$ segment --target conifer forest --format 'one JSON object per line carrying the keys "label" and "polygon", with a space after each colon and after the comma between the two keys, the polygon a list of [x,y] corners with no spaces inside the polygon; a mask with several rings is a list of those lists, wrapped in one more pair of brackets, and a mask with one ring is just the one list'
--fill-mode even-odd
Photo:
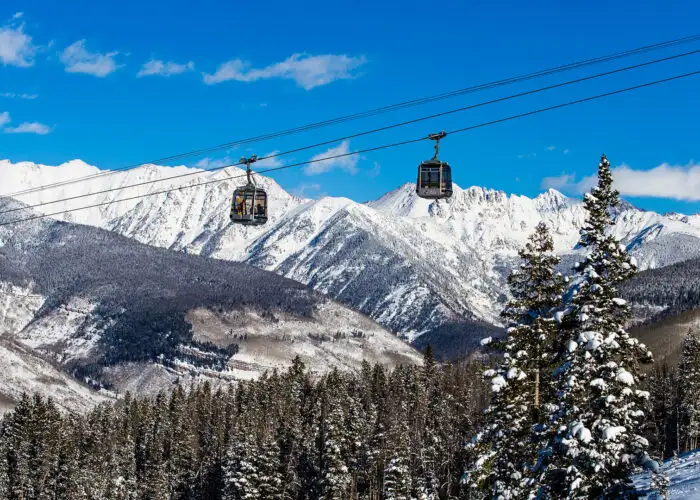
{"label": "conifer forest", "polygon": [[0,497],[11,499],[371,499],[539,499],[638,498],[632,478],[641,471],[652,475],[651,485],[660,499],[665,497],[669,482],[660,461],[699,447],[700,420],[700,333],[690,329],[684,339],[678,367],[656,362],[650,350],[627,331],[632,312],[618,290],[637,272],[637,264],[610,231],[620,196],[614,188],[609,160],[603,155],[598,166],[598,182],[584,198],[587,216],[579,244],[584,250],[581,261],[568,275],[561,274],[549,227],[541,222],[519,253],[520,261],[508,279],[510,298],[502,314],[506,335],[484,338],[478,355],[449,363],[437,363],[429,346],[420,365],[400,365],[392,369],[364,362],[358,372],[333,370],[320,376],[296,358],[289,370],[269,372],[255,381],[181,386],[149,398],[127,394],[113,404],[102,404],[82,416],[62,411],[49,399],[27,394],[2,420],[0,432]]}

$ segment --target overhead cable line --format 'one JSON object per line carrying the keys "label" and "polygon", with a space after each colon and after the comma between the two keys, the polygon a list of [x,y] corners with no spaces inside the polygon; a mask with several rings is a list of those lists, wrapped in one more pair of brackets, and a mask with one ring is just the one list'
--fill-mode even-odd
{"label": "overhead cable line", "polygon": [[[511,95],[413,119],[349,135],[286,151],[272,154],[258,158],[258,162],[331,144],[400,127],[481,107],[559,88],[647,66],[700,53],[700,49],[634,65],[576,79]],[[0,215],[17,211],[31,209],[62,202],[70,201],[152,184],[158,183],[190,176],[198,175],[231,167],[241,165],[241,162],[231,164],[203,170],[192,171],[160,179],[144,181],[124,186],[120,186],[60,199],[42,202],[24,207],[19,207],[0,212]]]}
{"label": "overhead cable line", "polygon": [[604,56],[596,57],[526,74],[463,88],[432,96],[410,100],[344,116],[337,117],[284,130],[233,141],[214,146],[186,152],[131,165],[118,169],[106,171],[10,193],[6,195],[12,197],[30,194],[38,191],[52,189],[132,170],[151,164],[163,163],[213,152],[237,146],[259,142],[316,129],[327,126],[337,124],[438,101],[445,99],[547,76],[561,72],[574,70],[591,65],[604,63],[631,56],[700,41],[700,35],[691,35],[685,37],[636,48]]}
{"label": "overhead cable line", "polygon": [[[446,135],[461,133],[541,113],[624,93],[693,76],[700,74],[700,70],[682,74],[629,87],[566,102],[506,117],[448,131]],[[149,193],[90,205],[47,214],[40,214],[30,217],[0,223],[0,227],[10,225],[47,218],[74,212],[148,197],[225,181],[247,176],[244,174],[220,179],[215,179],[199,183],[184,185]],[[429,135],[417,138],[331,156],[258,171],[258,175],[305,165],[381,150],[407,145],[429,139]],[[226,167],[237,165],[233,164]]]}

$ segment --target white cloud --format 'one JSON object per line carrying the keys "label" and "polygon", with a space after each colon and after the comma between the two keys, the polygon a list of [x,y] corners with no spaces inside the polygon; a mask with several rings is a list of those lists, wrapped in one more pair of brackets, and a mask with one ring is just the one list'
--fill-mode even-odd
{"label": "white cloud", "polygon": [[545,147],[546,152],[547,151],[551,151],[549,152],[556,150],[556,146],[552,145]]}
{"label": "white cloud", "polygon": [[[0,61],[4,66],[31,67],[34,63],[34,58],[38,49],[32,42],[32,37],[24,33],[24,24],[14,25],[8,25],[0,27]],[[18,17],[13,17],[13,19],[18,19]]]}
{"label": "white cloud", "polygon": [[194,64],[192,60],[184,64],[179,64],[171,61],[165,62],[161,60],[150,60],[142,66],[141,70],[137,73],[137,77],[148,76],[154,75],[167,77],[183,73],[194,70]]}
{"label": "white cloud", "polygon": [[317,196],[321,189],[321,185],[317,183],[303,183],[290,190],[290,193],[295,196],[303,198],[308,196],[309,192],[314,192]]}
{"label": "white cloud", "polygon": [[2,112],[4,113],[0,113],[0,127],[1,127],[9,123],[10,123],[11,120],[9,112]]}
{"label": "white cloud", "polygon": [[37,94],[18,93],[10,92],[2,92],[1,94],[0,92],[0,97],[10,98],[23,99],[32,100],[38,98]]}
{"label": "white cloud", "polygon": [[564,149],[563,152],[564,156],[565,155],[569,154],[570,150],[568,149]]}
{"label": "white cloud", "polygon": [[16,20],[21,18],[25,14],[22,12],[16,12],[12,17],[13,20]]}
{"label": "white cloud", "polygon": [[237,163],[228,156],[223,157],[215,159],[208,157],[203,158],[194,164],[196,168],[206,169],[219,168]]}
{"label": "white cloud", "polygon": [[314,175],[327,172],[336,168],[340,168],[353,175],[357,173],[357,164],[359,160],[359,155],[349,155],[322,161],[321,160],[335,156],[349,153],[349,141],[347,139],[337,146],[330,148],[325,152],[314,156],[311,160],[313,163],[308,164],[304,169],[305,175]]}
{"label": "white cloud", "polygon": [[525,154],[518,154],[517,157],[519,159],[523,159],[536,157],[537,156],[536,153],[529,153]]}
{"label": "white cloud", "polygon": [[[648,170],[635,170],[626,165],[622,165],[613,169],[614,186],[624,196],[639,197],[663,198],[687,201],[700,201],[700,164],[693,163],[683,166],[670,165],[666,163]],[[543,187],[555,187],[569,192],[580,193],[588,191],[598,181],[595,175],[586,177],[576,182],[573,174],[563,174],[562,176],[543,179]]]}
{"label": "white cloud", "polygon": [[9,133],[27,133],[41,135],[45,135],[51,132],[52,128],[44,124],[36,122],[25,122],[15,127],[8,127],[4,129],[4,132]]}
{"label": "white cloud", "polygon": [[[253,165],[261,168],[267,169],[281,167],[283,163],[280,158],[276,156],[272,158],[266,158],[258,161]],[[262,156],[261,158],[272,156],[279,154],[279,151],[273,151]]]}
{"label": "white cloud", "polygon": [[[242,165],[238,165],[240,159],[235,159],[228,155],[220,158],[204,157],[195,163],[195,167],[203,169],[211,169],[220,168],[231,165],[246,168]],[[259,160],[250,167],[254,170],[259,169],[275,168],[283,165],[279,158],[276,157]],[[274,151],[261,156],[261,158],[278,154],[280,151]]]}
{"label": "white cloud", "polygon": [[306,90],[330,83],[336,80],[354,78],[353,70],[365,64],[367,59],[363,57],[352,57],[345,55],[322,55],[314,56],[296,53],[284,61],[261,68],[251,68],[250,64],[238,59],[228,61],[220,65],[215,73],[211,74],[203,73],[203,79],[205,83],[210,85],[232,80],[247,82],[273,78],[292,79],[300,86]]}
{"label": "white cloud", "polygon": [[371,170],[367,171],[367,175],[372,178],[377,177],[381,172],[381,166],[378,162],[374,162],[373,168]]}
{"label": "white cloud", "polygon": [[89,52],[86,48],[86,40],[84,39],[76,42],[66,48],[60,55],[60,60],[65,66],[65,71],[72,73],[84,73],[99,77],[105,77],[123,66],[117,64],[115,57],[118,53],[117,51],[106,53]]}
{"label": "white cloud", "polygon": [[575,174],[569,174],[563,173],[559,176],[545,177],[542,181],[541,188],[546,189],[552,188],[557,190],[570,191],[568,192],[574,191],[578,192],[578,188],[576,187]]}

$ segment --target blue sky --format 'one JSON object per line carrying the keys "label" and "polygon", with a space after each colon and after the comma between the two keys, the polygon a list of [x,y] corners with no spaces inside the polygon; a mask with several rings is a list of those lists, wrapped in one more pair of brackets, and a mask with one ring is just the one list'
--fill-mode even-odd
{"label": "blue sky", "polygon": [[[81,0],[65,2],[5,0],[0,7],[0,141],[0,158],[55,164],[78,158],[102,168],[114,168],[303,124],[675,38],[696,33],[700,4],[692,1],[626,2],[472,2],[447,0],[434,6],[421,2],[320,2],[122,1],[118,3]],[[618,169],[622,194],[640,207],[661,211],[700,212],[700,77],[696,77],[452,136],[445,139],[440,155],[453,165],[455,181],[462,186],[478,185],[531,196],[552,185],[574,196],[588,185],[602,151]],[[428,142],[369,154],[320,169],[290,169],[273,175],[285,189],[310,196],[325,194],[365,201],[414,179],[417,162],[433,153]],[[406,127],[331,146],[336,150],[355,150],[465,126],[700,68],[700,54],[648,68]],[[260,155],[296,147],[609,69],[700,47],[696,44],[467,96],[275,140],[185,162],[207,164],[253,152]],[[323,148],[282,158],[286,162],[301,162],[324,152]]]}

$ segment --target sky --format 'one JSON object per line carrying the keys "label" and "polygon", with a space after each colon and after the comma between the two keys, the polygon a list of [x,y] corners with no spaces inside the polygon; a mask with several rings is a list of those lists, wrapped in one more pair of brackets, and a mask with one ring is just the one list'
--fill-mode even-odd
{"label": "sky", "polygon": [[[435,5],[409,0],[398,2],[300,2],[144,1],[96,2],[92,1],[4,0],[0,6],[0,159],[56,165],[77,158],[103,169],[113,169],[285,129],[698,33],[700,3],[689,0],[618,2],[597,1],[581,2],[477,2],[446,0]],[[550,187],[576,197],[590,187],[601,152],[613,163],[617,187],[634,205],[659,212],[700,213],[700,75],[653,87],[448,136],[441,145],[441,157],[452,165],[454,181],[462,187],[477,185],[532,197]],[[328,146],[280,157],[275,164],[291,163],[421,137],[440,130],[448,131],[699,69],[699,54],[345,141],[334,140],[355,133],[677,53],[700,49],[696,43],[350,122],[168,163],[211,167],[255,152],[259,156],[331,140]],[[432,145],[428,141],[270,174],[289,192],[310,197],[345,196],[363,202],[415,179],[417,163],[432,156]]]}

